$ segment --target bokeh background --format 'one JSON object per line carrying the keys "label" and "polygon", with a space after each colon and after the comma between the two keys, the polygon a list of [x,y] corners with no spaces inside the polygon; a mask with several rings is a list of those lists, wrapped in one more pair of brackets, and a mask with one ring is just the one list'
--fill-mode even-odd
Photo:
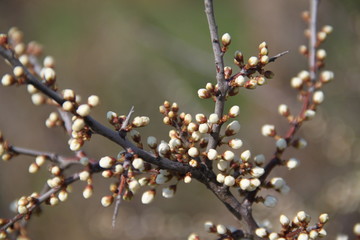
{"label": "bokeh background", "polygon": [[[35,40],[44,45],[45,55],[55,56],[57,77],[60,88],[71,88],[84,97],[95,94],[101,97],[102,105],[93,111],[93,117],[106,124],[105,113],[110,110],[123,114],[127,113],[131,106],[135,106],[135,114],[150,116],[152,125],[141,130],[143,139],[153,134],[159,139],[167,139],[168,127],[163,125],[158,106],[165,100],[178,102],[182,111],[194,114],[200,112],[209,114],[214,110],[211,101],[197,99],[197,89],[216,79],[207,24],[202,1],[185,0],[127,1],[64,0],[60,1],[32,0],[0,0],[0,32],[5,32],[12,26],[17,26],[23,30],[27,41]],[[356,0],[330,0],[321,2],[319,25],[329,24],[334,26],[334,31],[324,45],[328,53],[326,69],[335,71],[336,80],[325,88],[326,100],[318,112],[316,119],[305,124],[299,134],[308,140],[309,145],[304,151],[289,150],[285,157],[295,157],[301,160],[300,167],[292,171],[280,168],[273,172],[271,176],[280,176],[286,179],[292,190],[286,197],[275,194],[280,203],[273,210],[257,204],[253,209],[259,223],[272,224],[275,230],[279,228],[278,215],[285,214],[292,218],[300,209],[309,212],[315,220],[320,213],[327,212],[331,217],[331,222],[327,228],[329,235],[328,239],[333,239],[340,233],[351,234],[353,225],[360,220],[360,143],[359,134],[360,66],[360,2]],[[245,143],[242,150],[249,149],[255,154],[264,153],[269,159],[274,149],[274,142],[261,136],[260,127],[266,123],[275,124],[281,133],[287,129],[286,121],[277,115],[277,106],[282,103],[288,104],[293,112],[300,110],[295,91],[290,88],[289,79],[308,66],[304,58],[297,53],[298,45],[307,43],[303,33],[306,25],[300,18],[300,13],[308,7],[308,1],[269,0],[245,1],[215,1],[216,14],[220,33],[230,32],[233,40],[226,61],[232,67],[232,52],[239,49],[248,57],[257,54],[257,47],[263,40],[268,43],[271,55],[287,50],[291,52],[268,67],[275,72],[275,78],[269,84],[254,91],[242,90],[240,94],[230,100],[228,106],[238,104],[241,109],[239,120],[242,125],[240,137]],[[81,199],[84,183],[76,183],[68,201],[55,207],[44,207],[44,213],[39,217],[34,216],[29,226],[29,235],[34,239],[185,239],[193,231],[209,238],[202,226],[205,220],[239,227],[236,221],[220,202],[201,185],[195,182],[189,185],[179,184],[176,198],[169,200],[157,196],[156,201],[149,206],[141,205],[139,193],[131,202],[122,202],[116,229],[111,228],[112,208],[103,208],[100,204],[101,197],[108,193],[109,182],[96,176],[94,196],[88,200]],[[52,109],[48,107],[34,107],[24,87],[0,88],[0,128],[8,141],[14,145],[70,155],[67,144],[67,138],[60,129],[47,129],[44,122]],[[14,213],[9,210],[10,203],[19,196],[41,190],[48,173],[45,167],[36,175],[28,174],[28,167],[34,159],[27,157],[17,157],[8,162],[0,162],[0,217],[10,218]],[[115,155],[122,149],[106,140],[95,136],[84,148],[91,157],[98,158],[105,155]],[[10,70],[4,62],[0,67],[2,75]]]}

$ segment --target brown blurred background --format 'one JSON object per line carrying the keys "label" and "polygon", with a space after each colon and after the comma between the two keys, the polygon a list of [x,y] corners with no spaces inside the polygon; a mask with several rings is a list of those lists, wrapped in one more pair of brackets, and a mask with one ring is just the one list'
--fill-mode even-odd
{"label": "brown blurred background", "polygon": [[[59,88],[71,88],[85,98],[93,93],[99,95],[103,104],[92,112],[95,118],[106,124],[105,113],[110,110],[123,114],[127,113],[131,106],[135,106],[135,114],[150,116],[152,125],[140,130],[144,139],[150,135],[166,140],[169,128],[164,126],[157,107],[165,100],[178,102],[182,110],[194,114],[200,112],[207,114],[212,113],[213,105],[210,101],[197,99],[196,91],[208,82],[215,82],[213,60],[207,24],[202,1],[124,1],[94,1],[0,0],[0,32],[6,32],[12,25],[24,30],[26,41],[35,40],[43,44],[46,54],[54,56],[57,62],[56,70]],[[326,100],[318,112],[316,119],[305,124],[299,134],[308,140],[309,146],[304,150],[287,152],[285,157],[295,157],[301,160],[300,167],[292,171],[280,168],[273,172],[271,176],[283,176],[293,190],[286,196],[277,195],[279,203],[275,209],[269,209],[259,205],[254,210],[259,221],[267,219],[278,229],[278,215],[285,214],[292,218],[300,209],[309,212],[315,220],[320,213],[327,212],[331,217],[331,222],[327,229],[331,240],[339,233],[351,233],[353,225],[360,220],[360,142],[359,135],[360,17],[360,2],[356,0],[330,0],[321,2],[320,9],[319,26],[329,24],[334,26],[334,32],[323,46],[328,51],[327,69],[335,71],[336,81],[324,87]],[[300,18],[300,13],[308,7],[308,1],[273,0],[241,1],[215,1],[215,8],[220,34],[228,32],[232,35],[232,44],[226,60],[231,65],[232,52],[239,49],[248,57],[257,54],[257,47],[263,40],[268,43],[271,56],[288,49],[290,53],[269,66],[276,76],[269,84],[254,91],[243,91],[229,101],[228,107],[237,103],[241,109],[239,120],[242,125],[240,137],[245,143],[242,150],[249,149],[255,154],[263,153],[270,158],[274,148],[274,142],[261,136],[260,127],[266,123],[275,124],[280,132],[286,130],[286,123],[277,113],[277,105],[287,103],[295,113],[299,108],[294,91],[290,87],[289,80],[300,71],[306,68],[306,60],[297,53],[298,45],[307,43],[302,33],[306,27]],[[29,225],[29,235],[34,239],[184,239],[194,230],[206,237],[202,226],[204,221],[209,220],[238,227],[237,223],[221,203],[201,185],[194,182],[190,185],[180,184],[175,198],[170,200],[159,197],[149,206],[141,205],[139,193],[131,202],[122,202],[116,229],[111,230],[111,219],[113,208],[103,208],[100,204],[101,197],[108,193],[109,182],[97,177],[95,183],[95,195],[89,200],[82,200],[83,183],[76,183],[68,201],[52,208],[45,206],[41,217],[34,217]],[[14,145],[70,155],[67,144],[67,138],[60,129],[47,129],[44,122],[52,109],[48,107],[34,107],[24,87],[0,88],[0,128],[6,138]],[[10,217],[14,214],[9,209],[9,204],[19,196],[41,190],[48,173],[44,168],[36,175],[28,175],[28,166],[34,159],[27,157],[16,157],[8,163],[0,162],[0,217]],[[86,151],[95,158],[107,155],[115,155],[122,149],[104,139],[96,136],[84,146]],[[10,71],[6,64],[0,64],[0,74]]]}

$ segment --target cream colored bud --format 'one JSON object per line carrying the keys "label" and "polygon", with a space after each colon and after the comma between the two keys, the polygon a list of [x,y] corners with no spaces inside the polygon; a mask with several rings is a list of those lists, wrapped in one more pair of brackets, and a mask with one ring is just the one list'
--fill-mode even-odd
{"label": "cream colored bud", "polygon": [[124,168],[121,164],[117,164],[115,167],[115,171],[114,172],[118,174],[122,174],[124,172]]}
{"label": "cream colored bud", "polygon": [[80,118],[78,118],[73,122],[72,126],[72,130],[75,131],[80,131],[85,127],[85,123],[84,119]]}
{"label": "cream colored bud", "polygon": [[17,67],[14,67],[13,72],[14,76],[18,78],[23,76],[25,72],[23,68],[24,67],[19,66],[15,66]]}
{"label": "cream colored bud", "polygon": [[286,117],[289,116],[290,112],[288,106],[285,104],[281,104],[280,106],[279,104],[278,110],[279,114]]}
{"label": "cream colored bud", "polygon": [[76,151],[80,150],[80,149],[82,146],[82,144],[79,140],[75,139],[70,139],[70,143],[69,146],[71,151]]}
{"label": "cream colored bud", "polygon": [[321,238],[325,237],[326,235],[327,237],[327,233],[325,229],[321,228],[318,232],[318,236]]}
{"label": "cream colored bud", "polygon": [[240,75],[236,77],[234,81],[236,87],[241,87],[245,84],[246,80],[244,76]]}
{"label": "cream colored bud", "polygon": [[323,49],[319,49],[318,51],[317,49],[316,55],[317,59],[322,60],[324,60],[326,58],[327,54],[325,50]]}
{"label": "cream colored bud", "polygon": [[155,137],[151,136],[150,135],[147,139],[147,143],[150,148],[155,149],[157,146],[157,139]]}
{"label": "cream colored bud", "polygon": [[193,147],[191,147],[188,151],[189,156],[190,156],[194,158],[198,157],[199,155],[199,150],[197,148]]}
{"label": "cream colored bud", "polygon": [[113,196],[104,196],[103,198],[102,196],[101,203],[103,207],[109,207],[112,203],[114,199]]}
{"label": "cream colored bud", "polygon": [[270,182],[274,189],[278,190],[280,189],[286,184],[283,178],[279,177],[275,177],[271,179]]}
{"label": "cream colored bud", "polygon": [[199,236],[195,233],[193,233],[189,235],[187,239],[188,240],[199,240]]}
{"label": "cream colored bud", "polygon": [[353,228],[353,231],[356,236],[360,236],[360,223],[356,223]]}
{"label": "cream colored bud", "polygon": [[222,156],[224,160],[228,161],[232,161],[234,159],[235,155],[232,151],[228,150],[224,152]]}
{"label": "cream colored bud", "polygon": [[309,71],[304,70],[298,73],[298,77],[304,81],[305,81],[305,82],[310,80],[310,75]]}
{"label": "cream colored bud", "polygon": [[8,86],[12,85],[15,81],[15,79],[9,74],[5,74],[2,78],[1,82],[3,86]]}
{"label": "cream colored bud", "polygon": [[237,139],[231,139],[228,144],[232,149],[239,149],[241,148],[243,144],[242,140],[235,138]]}
{"label": "cream colored bud", "polygon": [[308,120],[310,120],[314,118],[316,114],[317,113],[313,110],[309,109],[307,111],[306,109],[304,116],[305,114],[305,119]]}
{"label": "cream colored bud", "polygon": [[91,185],[87,185],[83,191],[83,196],[85,199],[89,199],[93,194],[93,187]]}
{"label": "cream colored bud", "polygon": [[315,104],[319,104],[323,102],[324,100],[324,95],[323,91],[319,91],[321,90],[314,92],[313,96],[313,100]]}
{"label": "cream colored bud", "polygon": [[255,166],[257,167],[253,167],[250,172],[252,176],[258,178],[262,176],[265,172],[264,168],[259,167]]}
{"label": "cream colored bud", "polygon": [[133,178],[133,180],[132,178],[128,184],[129,190],[134,194],[139,190],[141,186],[137,180]]}
{"label": "cream colored bud", "polygon": [[218,173],[216,177],[217,182],[222,183],[224,183],[225,179],[225,175],[221,173]]}
{"label": "cream colored bud", "polygon": [[266,48],[267,48],[267,43],[265,41],[259,44],[259,49]]}
{"label": "cream colored bud", "polygon": [[55,80],[56,76],[54,69],[50,68],[43,68],[41,71],[40,75],[42,78],[43,79],[48,82],[51,82]]}
{"label": "cream colored bud", "polygon": [[200,141],[200,140],[202,136],[202,134],[198,131],[196,131],[192,133],[191,137],[194,142],[196,142]]}
{"label": "cream colored bud", "polygon": [[265,64],[269,63],[270,58],[266,55],[265,55],[260,58],[260,62],[264,65],[267,65]]}
{"label": "cream colored bud", "polygon": [[33,104],[37,106],[44,104],[46,99],[45,98],[41,93],[36,93],[32,95],[31,94],[31,99]]}
{"label": "cream colored bud", "polygon": [[51,174],[55,175],[56,176],[60,175],[61,171],[60,167],[58,166],[53,166],[51,169]]}
{"label": "cream colored bud", "polygon": [[268,55],[268,49],[265,47],[264,47],[260,49],[260,55],[265,55],[263,56]]}
{"label": "cream colored bud", "polygon": [[327,34],[328,34],[332,33],[333,29],[334,28],[330,25],[326,25],[322,27],[322,31],[326,33]]}
{"label": "cream colored bud", "polygon": [[212,228],[213,230],[215,226],[212,222],[208,221],[204,223],[204,227],[206,232],[212,232]]}
{"label": "cream colored bud", "polygon": [[207,123],[203,123],[199,125],[199,129],[198,129],[200,133],[204,133],[202,134],[208,133],[210,128],[209,127]]}
{"label": "cream colored bud", "polygon": [[251,158],[251,154],[250,150],[245,150],[247,151],[242,152],[240,156],[241,159],[245,162],[246,162]]}
{"label": "cream colored bud", "polygon": [[[314,239],[318,238],[319,234],[317,230],[314,229],[309,232],[309,236],[311,240]],[[338,240],[340,239],[335,239]]]}
{"label": "cream colored bud", "polygon": [[87,102],[90,107],[95,107],[99,105],[100,104],[100,100],[98,96],[94,95],[90,95],[92,96],[89,96]]}
{"label": "cream colored bud", "polygon": [[26,206],[19,206],[18,205],[17,210],[19,214],[24,214],[28,213],[28,208],[27,210]]}
{"label": "cream colored bud", "polygon": [[83,104],[79,106],[76,111],[77,113],[78,114],[83,117],[85,117],[89,115],[91,110],[89,105],[85,104]]}
{"label": "cream colored bud", "polygon": [[306,55],[308,53],[308,49],[307,46],[303,45],[302,44],[299,48],[299,52],[304,55]]}
{"label": "cream colored bud", "polygon": [[191,183],[192,179],[191,176],[186,175],[184,178],[184,183]]}
{"label": "cream colored bud", "polygon": [[50,201],[49,201],[51,206],[54,206],[58,204],[59,203],[59,199],[57,197],[53,196],[51,198],[50,196]]}
{"label": "cream colored bud", "polygon": [[259,63],[259,59],[255,56],[253,56],[249,58],[248,63],[250,66],[250,67],[254,67]]}
{"label": "cream colored bud", "polygon": [[227,228],[223,225],[222,224],[218,224],[217,226],[216,224],[216,229],[217,233],[221,235],[226,233],[227,232]]}
{"label": "cream colored bud", "polygon": [[208,153],[207,151],[207,156],[209,160],[215,160],[216,159],[218,154],[216,150],[214,149],[209,149]]}
{"label": "cream colored bud", "polygon": [[320,76],[320,80],[324,83],[327,83],[333,80],[334,78],[334,73],[331,71],[325,71],[321,72]]}
{"label": "cream colored bud", "polygon": [[198,94],[199,98],[204,99],[210,98],[211,96],[210,92],[206,89],[203,88],[198,90]]}
{"label": "cream colored bud", "polygon": [[229,162],[224,160],[220,160],[217,164],[217,168],[221,171],[223,171],[227,170],[227,169],[229,166]]}
{"label": "cream colored bud", "polygon": [[165,198],[173,198],[175,194],[175,188],[176,190],[175,186],[169,186],[171,187],[163,188],[162,191],[162,196]]}
{"label": "cream colored bud", "polygon": [[229,175],[225,177],[224,180],[224,185],[228,186],[230,187],[235,185],[235,178],[232,176]]}
{"label": "cream colored bud", "polygon": [[132,166],[136,169],[141,170],[139,171],[143,171],[145,167],[145,163],[144,163],[143,159],[139,158],[135,158],[132,162]]}
{"label": "cream colored bud", "polygon": [[217,124],[219,120],[219,116],[215,113],[214,113],[210,114],[210,115],[208,119],[209,123],[213,124]]}
{"label": "cream colored bud", "polygon": [[28,93],[33,94],[38,92],[38,88],[37,90],[34,86],[35,85],[29,84],[28,83],[27,88]]}
{"label": "cream colored bud", "polygon": [[299,211],[297,214],[297,217],[299,221],[308,223],[308,221],[309,223],[311,219],[310,217],[307,213],[303,211]]}
{"label": "cream colored bud", "polygon": [[35,160],[35,161],[38,166],[42,166],[45,162],[46,161],[46,157],[42,155],[38,156],[37,156]]}
{"label": "cream colored bud", "polygon": [[257,228],[255,231],[255,233],[258,237],[263,238],[265,238],[268,234],[265,228]]}
{"label": "cream colored bud", "polygon": [[214,85],[211,83],[207,83],[205,87],[206,89],[207,90],[211,92],[212,91],[215,89]]}
{"label": "cream colored bud", "polygon": [[301,88],[303,84],[303,80],[301,78],[297,77],[293,77],[291,80],[291,87],[296,88],[296,89]]}
{"label": "cream colored bud", "polygon": [[309,235],[306,233],[300,233],[297,239],[298,240],[308,240],[309,239]]}
{"label": "cream colored bud", "polygon": [[203,114],[196,114],[195,117],[196,121],[200,124],[208,122],[207,121],[207,119],[205,115]]}
{"label": "cream colored bud", "polygon": [[176,138],[172,138],[169,142],[169,145],[172,150],[181,147],[181,143],[180,139]]}
{"label": "cream colored bud", "polygon": [[145,192],[144,192],[142,196],[141,201],[144,204],[149,204],[153,201],[155,197],[155,192],[156,194],[155,190],[149,190]]}
{"label": "cream colored bud", "polygon": [[263,125],[262,128],[262,134],[263,136],[272,137],[276,135],[276,130],[274,125],[273,125],[265,124],[267,125]]}
{"label": "cream colored bud", "polygon": [[66,201],[68,198],[68,192],[65,190],[61,190],[58,195],[58,199],[62,202]]}
{"label": "cream colored bud", "polygon": [[264,204],[267,208],[268,207],[272,208],[276,206],[277,202],[277,200],[274,196],[268,195],[265,197]]}
{"label": "cream colored bud", "polygon": [[199,126],[198,125],[198,124],[192,122],[190,123],[189,124],[187,128],[187,131],[190,133],[194,133],[192,132],[197,131]]}
{"label": "cream colored bud", "polygon": [[158,152],[161,157],[166,157],[166,155],[170,153],[170,148],[168,144],[166,142],[163,141],[159,144],[158,148]]}
{"label": "cream colored bud", "polygon": [[116,160],[108,156],[104,156],[106,157],[102,157],[99,162],[99,165],[100,167],[105,169],[110,168],[114,165],[115,161]]}
{"label": "cream colored bud", "polygon": [[223,33],[221,40],[223,45],[226,47],[229,45],[230,45],[231,41],[231,37],[229,33],[225,33],[224,35]]}
{"label": "cream colored bud", "polygon": [[235,105],[231,107],[228,114],[230,117],[234,118],[238,116],[240,112],[240,107],[236,105]]}
{"label": "cream colored bud", "polygon": [[287,141],[283,138],[281,138],[276,141],[276,145],[277,149],[281,150],[285,150],[283,149],[287,148]]}
{"label": "cream colored bud", "polygon": [[28,168],[29,173],[35,173],[39,170],[39,166],[35,163],[31,163],[33,164],[30,164],[29,169]]}
{"label": "cream colored bud", "polygon": [[239,183],[240,188],[245,191],[246,190],[249,188],[251,183],[249,179],[243,178],[245,179],[241,179]]}
{"label": "cream colored bud", "polygon": [[299,160],[298,160],[295,158],[291,158],[286,162],[286,166],[287,166],[289,170],[293,169],[299,166],[300,163]]}
{"label": "cream colored bud", "polygon": [[74,108],[74,106],[72,102],[70,101],[65,101],[62,105],[63,110],[69,112],[73,110]]}
{"label": "cream colored bud", "polygon": [[55,61],[53,57],[51,56],[46,56],[43,61],[43,63],[44,67],[49,68],[54,68],[55,66]]}
{"label": "cream colored bud", "polygon": [[254,179],[250,179],[250,184],[251,190],[255,190],[256,188],[260,186],[261,183],[259,179],[257,178],[252,178]]}
{"label": "cream colored bud", "polygon": [[233,121],[228,125],[227,126],[225,131],[225,135],[227,136],[231,136],[237,134],[239,132],[240,128],[240,123],[236,120],[234,121]]}
{"label": "cream colored bud", "polygon": [[101,177],[107,178],[111,178],[113,176],[113,172],[110,170],[105,170],[103,171],[102,171],[101,175],[103,176]]}
{"label": "cream colored bud", "polygon": [[327,36],[327,33],[323,31],[319,31],[321,32],[318,32],[317,37],[318,40],[322,42],[326,40]]}
{"label": "cream colored bud", "polygon": [[270,233],[268,237],[269,239],[270,240],[279,240],[279,236],[278,233],[273,232],[271,233]]}
{"label": "cream colored bud", "polygon": [[281,215],[279,219],[279,220],[281,224],[281,225],[286,226],[288,226],[290,224],[290,220],[287,216],[283,215]]}
{"label": "cream colored bud", "polygon": [[80,171],[79,178],[81,181],[87,181],[90,177],[90,173],[87,171],[82,171],[81,173]]}
{"label": "cream colored bud", "polygon": [[323,224],[327,223],[329,220],[329,215],[326,213],[322,214],[319,216],[319,222]]}

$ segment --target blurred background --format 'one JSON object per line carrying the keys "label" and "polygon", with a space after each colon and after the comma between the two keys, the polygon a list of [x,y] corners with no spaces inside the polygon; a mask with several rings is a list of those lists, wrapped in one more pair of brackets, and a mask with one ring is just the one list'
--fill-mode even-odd
{"label": "blurred background", "polygon": [[[93,110],[93,117],[107,125],[106,112],[110,110],[125,115],[131,106],[135,106],[135,115],[145,115],[151,118],[151,125],[141,130],[143,140],[152,135],[167,141],[169,127],[163,125],[158,107],[165,99],[180,104],[180,110],[193,114],[201,112],[207,115],[213,112],[213,101],[197,99],[197,89],[209,82],[215,82],[215,72],[207,24],[202,1],[164,1],[65,0],[59,1],[33,0],[0,0],[0,32],[7,32],[10,27],[16,26],[24,31],[26,41],[35,40],[43,45],[45,55],[55,56],[57,79],[60,89],[72,88],[85,99],[92,94],[99,95],[103,105]],[[356,0],[329,0],[320,2],[319,26],[327,24],[334,26],[334,31],[323,46],[328,54],[326,69],[334,71],[336,80],[324,88],[326,100],[320,108],[315,119],[306,123],[298,134],[308,140],[309,146],[303,150],[291,150],[286,152],[285,157],[297,157],[301,162],[300,167],[291,171],[283,168],[276,169],[271,175],[284,177],[292,191],[284,196],[274,193],[280,202],[273,210],[259,205],[254,206],[255,218],[262,224],[272,224],[275,230],[279,229],[278,216],[283,213],[292,218],[300,209],[310,213],[314,220],[323,212],[328,212],[332,220],[327,228],[329,239],[334,239],[339,233],[352,234],[352,226],[360,220],[360,143],[359,134],[360,66],[360,2]],[[239,136],[244,143],[242,150],[250,149],[254,155],[262,153],[270,159],[274,150],[274,140],[262,137],[260,129],[263,124],[275,124],[281,134],[287,130],[286,121],[276,113],[278,105],[286,102],[295,114],[300,106],[296,99],[296,91],[290,88],[289,80],[308,65],[305,58],[297,53],[299,45],[307,43],[303,33],[307,26],[300,17],[302,11],[308,9],[308,1],[269,0],[215,1],[215,9],[220,35],[228,31],[233,37],[229,52],[225,58],[228,65],[232,66],[233,51],[240,49],[247,58],[257,54],[258,45],[265,40],[268,44],[271,56],[288,49],[290,53],[267,66],[276,75],[267,85],[253,91],[243,90],[229,101],[227,107],[237,104],[241,109],[239,120],[242,126]],[[45,206],[41,217],[34,216],[29,225],[29,236],[35,239],[185,239],[192,231],[209,238],[203,229],[203,223],[208,220],[237,227],[238,223],[219,201],[201,185],[193,181],[190,185],[179,184],[175,199],[165,199],[159,196],[150,206],[141,205],[139,193],[131,202],[122,202],[116,229],[111,228],[112,207],[104,209],[100,203],[101,197],[108,194],[109,182],[97,176],[94,182],[95,194],[89,201],[82,198],[83,182],[74,184],[74,189],[67,202],[54,207]],[[59,129],[47,129],[44,122],[53,108],[33,106],[24,87],[0,88],[0,128],[7,140],[17,146],[72,155],[67,145],[67,136]],[[21,156],[13,159],[9,162],[0,162],[0,218],[10,218],[15,214],[9,210],[10,203],[20,196],[41,190],[48,173],[45,167],[34,176],[28,173],[28,167],[35,159]],[[95,136],[84,148],[91,157],[98,158],[105,155],[116,155],[122,149],[105,139]],[[9,73],[9,67],[4,62],[0,66],[0,74]]]}

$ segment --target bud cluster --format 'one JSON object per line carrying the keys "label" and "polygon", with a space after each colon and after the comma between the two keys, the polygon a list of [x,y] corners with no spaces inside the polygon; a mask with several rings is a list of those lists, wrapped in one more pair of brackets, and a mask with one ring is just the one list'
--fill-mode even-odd
{"label": "bud cluster", "polygon": [[6,140],[5,142],[3,135],[1,131],[0,132],[0,155],[3,161],[8,161],[12,158],[14,154],[9,150],[9,146],[7,142]]}

